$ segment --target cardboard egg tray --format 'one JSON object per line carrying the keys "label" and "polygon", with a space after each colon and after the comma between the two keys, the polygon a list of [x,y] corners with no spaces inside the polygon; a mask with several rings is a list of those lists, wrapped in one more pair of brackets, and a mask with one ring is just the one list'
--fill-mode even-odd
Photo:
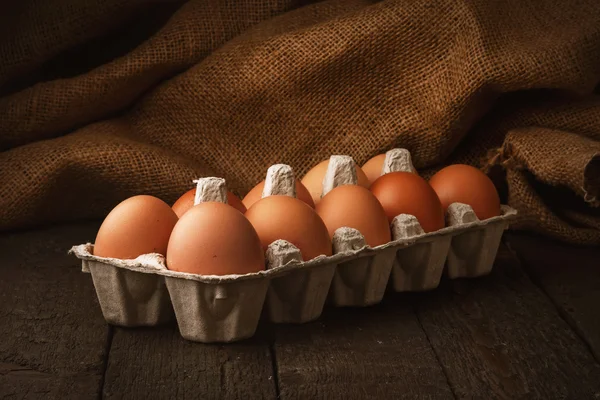
{"label": "cardboard egg tray", "polygon": [[[333,255],[302,261],[299,249],[285,240],[277,240],[269,246],[266,255],[267,267],[264,271],[242,275],[213,276],[199,275],[167,270],[164,256],[157,254],[145,254],[131,261],[93,256],[93,243],[74,246],[70,251],[82,261],[82,270],[91,274],[103,315],[109,324],[128,327],[157,325],[176,319],[181,334],[185,339],[201,342],[232,342],[254,336],[263,308],[267,303],[269,319],[275,323],[302,323],[318,319],[326,303],[337,307],[374,305],[381,301],[388,285],[396,291],[422,291],[437,288],[445,268],[450,278],[483,276],[490,273],[503,232],[517,211],[502,205],[501,215],[480,222],[469,205],[454,203],[447,209],[447,227],[433,233],[425,233],[414,216],[401,214],[392,221],[392,242],[374,248],[368,247],[361,233],[353,228],[338,228],[333,238]],[[341,164],[353,167],[342,169],[356,179],[354,167],[345,156],[333,156],[323,190],[337,186],[332,181],[343,184],[339,170]],[[287,183],[279,185],[267,182],[263,196],[295,187],[287,166],[275,165],[266,176],[286,176]],[[383,173],[395,164],[386,158]],[[223,185],[220,198],[226,198]]]}

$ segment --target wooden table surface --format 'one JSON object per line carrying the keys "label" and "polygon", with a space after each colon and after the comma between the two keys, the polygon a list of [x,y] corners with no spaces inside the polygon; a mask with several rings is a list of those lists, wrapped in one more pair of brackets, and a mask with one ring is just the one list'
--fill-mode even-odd
{"label": "wooden table surface", "polygon": [[366,398],[393,399],[600,399],[600,249],[574,247],[531,236],[507,233],[490,276],[468,280],[444,281],[437,290],[419,294],[389,294],[380,305],[359,309],[326,309],[320,320],[302,325],[273,325],[262,321],[255,338],[230,345],[206,345],[182,340],[175,325],[157,328],[125,329],[108,326],[102,317],[90,276],[81,272],[80,261],[66,253],[72,245],[93,241],[100,223],[89,223],[0,235],[0,398],[21,399],[83,399],[106,398],[143,399],[254,399],[362,399]]}

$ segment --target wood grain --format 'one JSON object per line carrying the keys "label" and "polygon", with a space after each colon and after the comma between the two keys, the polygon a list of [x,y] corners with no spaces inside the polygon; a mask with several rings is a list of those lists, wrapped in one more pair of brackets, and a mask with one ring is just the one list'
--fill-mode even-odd
{"label": "wood grain", "polygon": [[301,325],[279,325],[275,327],[276,339],[274,349],[277,362],[280,399],[330,399],[334,398],[353,399],[383,398],[398,399],[453,399],[452,393],[425,335],[412,310],[412,297],[405,295],[388,295],[380,305],[366,308],[327,308],[319,321]]}
{"label": "wood grain", "polygon": [[510,249],[515,251],[532,280],[551,298],[563,317],[587,343],[598,361],[600,362],[600,247],[577,247],[529,235],[519,234],[511,234],[507,239]]}
{"label": "wood grain", "polygon": [[93,240],[97,227],[96,223],[81,225],[10,234],[0,235],[0,377],[0,398],[87,399],[97,397],[101,383],[106,352],[108,328],[102,317],[90,277],[80,271],[81,265],[77,259],[66,254],[71,245]]}
{"label": "wood grain", "polygon": [[[380,306],[354,309],[327,308],[320,320],[305,325],[261,325],[255,339],[228,345],[204,345],[183,340],[174,325],[157,328],[135,329],[115,329],[108,355],[109,329],[102,318],[90,277],[80,272],[80,261],[66,254],[71,245],[93,240],[99,224],[87,224],[0,235],[0,398],[82,399],[99,397],[136,399],[177,398],[271,399],[338,398],[354,399],[385,398],[579,399],[600,398],[600,364],[596,359],[600,345],[599,292],[598,249],[576,248],[533,237],[509,235],[508,242],[513,252],[502,246],[492,275],[474,280],[444,281],[439,289],[428,293],[408,295],[388,294]],[[526,274],[515,254],[523,261]]]}
{"label": "wood grain", "polygon": [[159,327],[138,329],[115,329],[106,374],[103,394],[105,398],[144,399],[270,399],[276,398],[276,388],[269,348],[265,335],[261,332],[253,339],[237,343],[224,345],[209,345],[187,341],[180,337],[176,326]]}
{"label": "wood grain", "polygon": [[596,362],[586,346],[558,314],[550,300],[530,281],[521,268],[518,261],[506,247],[502,245],[491,276],[470,280],[445,281],[436,291],[423,295],[417,309],[419,318],[448,377],[451,386],[457,398],[508,399],[592,399],[600,397],[600,365]]}

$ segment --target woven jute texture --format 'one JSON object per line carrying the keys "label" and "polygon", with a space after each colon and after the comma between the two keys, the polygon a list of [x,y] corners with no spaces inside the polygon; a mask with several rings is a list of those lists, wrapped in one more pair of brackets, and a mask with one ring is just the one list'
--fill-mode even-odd
{"label": "woven jute texture", "polygon": [[122,199],[139,193],[153,194],[171,203],[201,176],[214,175],[226,178],[230,188],[242,195],[263,178],[271,163],[290,163],[300,176],[318,162],[334,154],[349,154],[359,163],[396,146],[410,149],[416,166],[426,178],[445,164],[461,162],[477,166],[492,175],[506,201],[520,211],[520,219],[514,226],[578,244],[600,244],[600,98],[594,91],[600,81],[600,1],[584,0],[568,6],[557,0],[504,0],[358,1],[222,0],[200,1],[114,0],[22,0],[0,8],[0,231],[103,216]]}

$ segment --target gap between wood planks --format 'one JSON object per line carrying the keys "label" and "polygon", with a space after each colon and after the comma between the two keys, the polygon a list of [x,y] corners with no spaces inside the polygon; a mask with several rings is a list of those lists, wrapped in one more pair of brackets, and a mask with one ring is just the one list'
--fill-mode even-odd
{"label": "gap between wood planks", "polygon": [[508,247],[515,257],[519,259],[531,281],[551,300],[559,314],[587,346],[598,363],[600,363],[600,319],[597,308],[600,303],[600,248],[571,246],[523,233],[511,233],[505,236],[505,241]]}
{"label": "gap between wood planks", "polygon": [[106,376],[106,373],[108,365],[108,361],[110,356],[110,351],[112,346],[112,342],[114,334],[114,327],[111,325],[109,325],[107,334],[107,338],[105,350],[105,354],[103,362],[103,366],[102,373],[99,385],[98,394],[98,400],[102,400],[103,398],[104,385]]}
{"label": "gap between wood planks", "polygon": [[271,358],[272,364],[272,371],[274,382],[276,395],[277,399],[279,399],[281,395],[280,391],[279,382],[279,369],[277,364],[277,360],[275,352],[275,345],[274,340],[271,340],[269,344],[269,350]]}
{"label": "gap between wood planks", "polygon": [[[80,272],[78,262],[64,254],[70,245],[82,242],[98,227],[71,226],[0,236],[3,252],[9,251],[13,260],[3,266],[4,283],[1,295],[7,296],[0,311],[12,329],[3,330],[5,345],[0,344],[1,362],[40,372],[45,378],[32,380],[34,376],[7,374],[0,377],[7,395],[19,389],[49,397],[89,396],[151,398],[164,395],[175,397],[198,393],[227,398],[292,398],[307,395],[314,398],[361,398],[389,396],[412,398],[467,398],[474,395],[487,398],[544,397],[549,399],[559,397],[592,398],[600,393],[598,363],[590,353],[589,342],[595,349],[598,330],[586,301],[595,298],[594,287],[586,289],[586,298],[570,298],[572,321],[561,319],[555,308],[569,292],[562,293],[557,285],[547,291],[552,301],[526,276],[514,255],[503,247],[492,275],[474,280],[444,281],[439,289],[425,294],[391,294],[379,305],[361,309],[326,309],[320,320],[299,326],[262,324],[254,339],[231,345],[203,345],[182,340],[174,326],[138,329],[108,328],[102,319],[90,278]],[[566,278],[538,275],[540,284],[545,287]],[[573,332],[572,326],[578,326],[588,346]],[[577,285],[590,281],[583,270]],[[39,353],[29,352],[29,338]],[[57,304],[48,310],[47,297]],[[65,342],[65,328],[73,338]],[[26,290],[35,290],[35,296],[25,295]]]}
{"label": "gap between wood planks", "polygon": [[260,328],[255,337],[244,341],[228,344],[205,344],[188,341],[181,338],[175,324],[168,324],[163,326],[129,329],[116,327],[108,361],[103,392],[105,398],[121,398],[140,399],[193,397],[201,394],[206,398],[276,398],[276,393],[274,373],[264,326]]}
{"label": "gap between wood planks", "polygon": [[[317,321],[299,326],[262,324],[263,328],[273,332],[274,337],[267,341],[270,372],[273,378],[274,396],[285,398],[309,396],[326,398],[336,394],[350,399],[404,393],[407,397],[450,398],[467,398],[473,393],[491,398],[508,398],[516,396],[546,397],[570,395],[585,396],[600,393],[593,380],[599,377],[597,364],[577,337],[573,336],[570,327],[548,307],[549,301],[526,277],[514,255],[503,247],[492,276],[469,281],[444,282],[437,291],[421,295],[393,295],[385,299],[383,304],[364,309],[326,309],[322,318]],[[472,301],[496,310],[486,315],[472,316]],[[521,294],[527,307],[509,309],[503,305]],[[513,310],[521,313],[520,328],[501,331],[511,325]],[[430,369],[425,375],[436,384],[419,380],[424,375],[411,373],[424,367]],[[525,324],[529,320],[540,327],[543,334],[531,333]],[[385,343],[382,338],[393,343],[381,353],[376,347]],[[547,359],[556,359],[548,370],[540,369]],[[591,376],[588,380],[579,370],[587,371]],[[464,295],[473,297],[466,302],[460,298]],[[239,388],[228,394],[241,395]],[[503,351],[513,355],[512,359],[502,355]],[[568,358],[563,355],[565,349],[570,350]],[[442,330],[463,332],[457,335]],[[249,364],[243,363],[237,367],[248,368]],[[413,307],[406,308],[406,304],[413,302]],[[220,384],[220,391],[228,391]]]}
{"label": "gap between wood planks", "polygon": [[80,266],[67,253],[68,248],[79,240],[88,240],[93,237],[96,227],[87,225],[56,227],[27,232],[0,234],[0,254],[2,261],[0,268],[0,338],[0,364],[11,367],[0,373],[0,397],[35,398],[96,398],[98,394],[106,351],[106,335],[108,330],[95,301],[92,282],[80,272]]}
{"label": "gap between wood planks", "polygon": [[[491,276],[470,280],[443,281],[438,289],[429,293],[388,296],[382,304],[366,309],[326,309],[321,320],[299,326],[276,326],[275,354],[279,375],[279,388],[282,398],[326,398],[324,390],[349,398],[380,397],[384,395],[399,397],[403,394],[410,398],[472,398],[592,398],[600,395],[600,367],[586,346],[558,314],[550,299],[529,280],[513,253],[502,245]],[[427,358],[426,366],[440,365],[442,370],[427,371],[427,376],[438,383],[433,389],[415,373],[423,356]],[[380,353],[377,346],[383,336],[393,344]],[[415,307],[406,309],[407,302]]]}
{"label": "gap between wood planks", "polygon": [[424,328],[422,323],[418,316],[416,308],[413,308],[413,312],[414,312],[420,327],[423,331],[432,350],[435,356],[436,360],[441,367],[443,372],[446,379],[446,383],[452,392],[454,399],[458,399],[457,393],[455,391],[452,387],[448,373],[446,369],[442,363],[437,352],[436,352],[434,347],[425,329]]}

